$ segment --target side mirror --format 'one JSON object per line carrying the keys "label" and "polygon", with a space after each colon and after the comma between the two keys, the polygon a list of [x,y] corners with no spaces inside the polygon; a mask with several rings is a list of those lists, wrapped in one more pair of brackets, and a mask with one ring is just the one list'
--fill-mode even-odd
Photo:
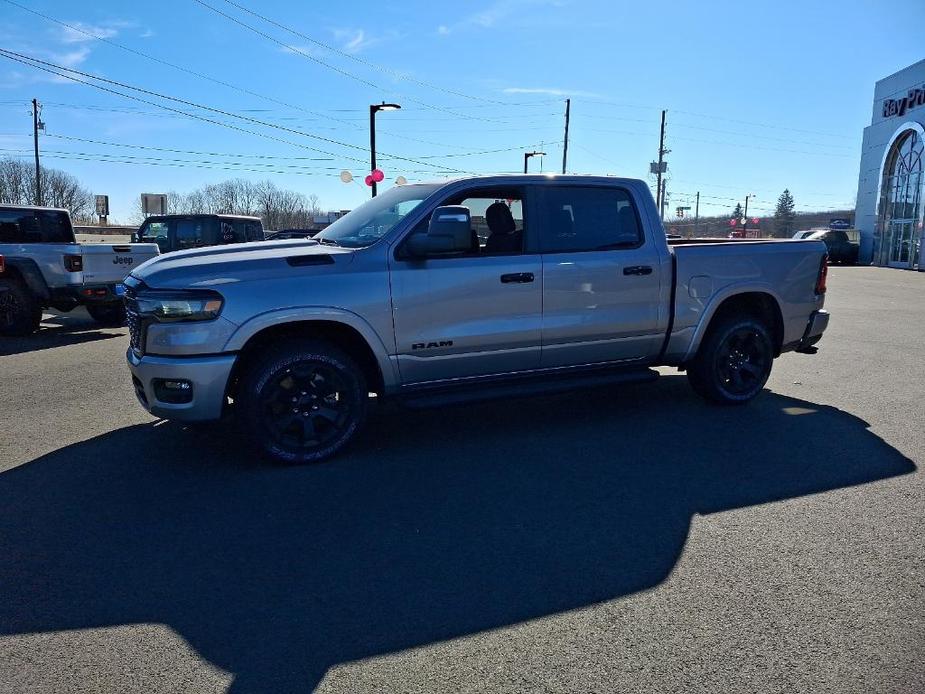
{"label": "side mirror", "polygon": [[470,212],[468,208],[463,206],[443,206],[435,209],[430,219],[427,233],[412,235],[408,240],[406,247],[409,253],[414,256],[421,257],[470,251],[472,247],[472,236]]}

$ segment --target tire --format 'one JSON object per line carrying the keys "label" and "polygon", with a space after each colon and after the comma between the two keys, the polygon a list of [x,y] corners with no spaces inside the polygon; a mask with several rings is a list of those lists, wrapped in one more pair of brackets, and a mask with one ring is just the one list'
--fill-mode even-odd
{"label": "tire", "polygon": [[0,279],[0,335],[9,336],[26,336],[35,332],[39,327],[41,321],[42,311],[41,307],[26,287],[14,280],[6,279]]}
{"label": "tire", "polygon": [[121,302],[119,303],[95,304],[87,304],[86,308],[90,316],[99,324],[106,327],[120,327],[126,325],[126,318],[124,306]]}
{"label": "tire", "polygon": [[687,372],[690,383],[695,392],[711,402],[723,405],[737,405],[747,403],[760,393],[767,381],[771,371],[774,356],[773,345],[768,329],[763,322],[751,316],[730,316],[719,319],[716,324],[711,326]]}
{"label": "tire", "polygon": [[248,439],[258,450],[278,462],[289,464],[303,464],[321,462],[333,456],[350,442],[363,423],[366,413],[368,392],[363,372],[349,356],[336,347],[324,341],[307,339],[292,339],[279,344],[262,354],[244,370],[236,400],[238,421]]}

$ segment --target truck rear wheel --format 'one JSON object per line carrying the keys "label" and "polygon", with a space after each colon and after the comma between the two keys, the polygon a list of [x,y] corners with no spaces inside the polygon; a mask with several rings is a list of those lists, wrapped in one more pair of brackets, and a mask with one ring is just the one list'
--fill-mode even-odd
{"label": "truck rear wheel", "polygon": [[27,288],[17,281],[9,279],[0,279],[0,335],[11,336],[25,336],[34,332],[39,328],[42,312],[41,307],[35,300]]}
{"label": "truck rear wheel", "polygon": [[365,418],[368,393],[363,372],[349,356],[339,349],[323,341],[304,339],[292,339],[279,344],[259,356],[243,373],[237,397],[237,416],[248,437],[257,448],[277,461],[289,464],[303,464],[323,461],[333,456],[353,438]]}
{"label": "truck rear wheel", "polygon": [[124,305],[120,302],[118,303],[96,304],[91,304],[86,306],[88,313],[96,322],[105,327],[119,327],[125,325],[126,319]]}
{"label": "truck rear wheel", "polygon": [[711,326],[694,359],[688,366],[687,372],[690,384],[699,395],[712,402],[725,405],[745,404],[759,394],[770,376],[774,356],[772,340],[766,326],[759,320],[750,316],[727,316]]}

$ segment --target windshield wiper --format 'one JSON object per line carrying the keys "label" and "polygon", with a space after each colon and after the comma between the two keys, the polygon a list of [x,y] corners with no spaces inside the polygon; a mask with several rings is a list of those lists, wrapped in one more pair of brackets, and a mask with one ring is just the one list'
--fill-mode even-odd
{"label": "windshield wiper", "polygon": [[316,239],[320,244],[325,245],[330,245],[339,247],[341,244],[336,241],[332,239],[324,238]]}

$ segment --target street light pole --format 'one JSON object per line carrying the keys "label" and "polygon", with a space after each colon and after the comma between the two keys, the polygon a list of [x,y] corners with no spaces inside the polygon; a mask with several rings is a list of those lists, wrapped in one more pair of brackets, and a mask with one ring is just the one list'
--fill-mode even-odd
{"label": "street light pole", "polygon": [[747,194],[745,198],[745,203],[743,217],[743,238],[747,238],[748,214],[748,206],[749,198],[754,196],[754,194]]}
{"label": "street light pole", "polygon": [[[381,104],[369,105],[370,123],[370,171],[376,171],[376,151],[375,128],[375,115],[378,111],[397,110],[402,107],[398,104],[382,102]],[[377,183],[374,179],[371,185],[371,197],[376,197],[377,193]]]}

